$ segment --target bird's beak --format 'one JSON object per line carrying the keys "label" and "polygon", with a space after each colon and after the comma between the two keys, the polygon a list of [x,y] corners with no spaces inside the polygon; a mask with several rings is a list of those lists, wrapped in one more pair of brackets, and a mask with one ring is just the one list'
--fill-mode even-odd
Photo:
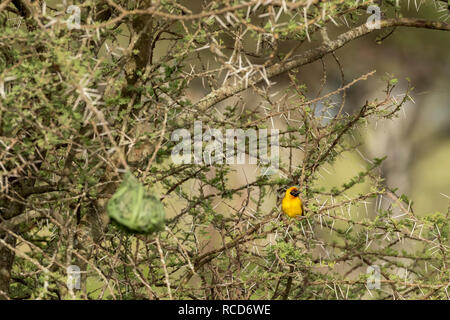
{"label": "bird's beak", "polygon": [[300,194],[300,191],[298,190],[293,190],[289,193],[293,196],[296,197]]}

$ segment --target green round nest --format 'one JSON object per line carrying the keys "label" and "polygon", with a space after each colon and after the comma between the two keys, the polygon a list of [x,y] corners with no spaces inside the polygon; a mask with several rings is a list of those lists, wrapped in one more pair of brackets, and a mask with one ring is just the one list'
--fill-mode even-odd
{"label": "green round nest", "polygon": [[165,212],[164,207],[160,200],[156,197],[148,193],[145,188],[133,174],[128,171],[125,175],[124,180],[108,202],[106,207],[109,217],[116,222],[130,230],[142,233],[151,233],[161,231],[164,229]]}

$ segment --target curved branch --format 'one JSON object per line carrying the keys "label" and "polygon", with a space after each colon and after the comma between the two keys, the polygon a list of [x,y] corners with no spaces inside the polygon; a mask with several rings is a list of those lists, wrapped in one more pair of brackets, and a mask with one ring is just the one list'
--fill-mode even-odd
{"label": "curved branch", "polygon": [[[340,48],[351,41],[370,33],[375,30],[369,28],[364,24],[340,35],[336,40],[328,42],[316,48],[307,51],[294,59],[287,62],[278,63],[266,69],[267,74],[267,78],[271,78],[292,69],[311,63]],[[260,75],[246,81],[240,81],[235,85],[229,86],[225,86],[213,91],[196,103],[197,111],[202,112],[208,109],[217,103],[226,99],[264,80]],[[381,20],[380,25],[381,29],[396,26],[412,27],[439,30],[450,31],[450,24],[446,23],[421,19],[409,18],[399,18],[393,19]]]}
{"label": "curved branch", "polygon": [[41,212],[37,211],[33,211],[31,212],[27,212],[19,215],[7,220],[0,219],[0,229],[4,230],[7,229],[11,230],[11,229],[20,224],[32,219],[39,218],[40,218],[46,215],[45,214]]}

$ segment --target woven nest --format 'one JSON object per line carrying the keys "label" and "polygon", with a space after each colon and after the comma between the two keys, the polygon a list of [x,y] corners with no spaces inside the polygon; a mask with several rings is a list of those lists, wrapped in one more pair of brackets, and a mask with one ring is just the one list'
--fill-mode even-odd
{"label": "woven nest", "polygon": [[144,233],[151,233],[163,230],[165,217],[164,207],[158,198],[148,193],[143,186],[131,172],[127,172],[122,183],[108,202],[107,207],[108,215],[116,222],[132,231]]}

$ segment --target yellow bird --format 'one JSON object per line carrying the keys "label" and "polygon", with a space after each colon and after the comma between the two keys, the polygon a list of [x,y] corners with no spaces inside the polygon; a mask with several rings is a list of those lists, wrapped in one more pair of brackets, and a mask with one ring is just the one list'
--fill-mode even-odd
{"label": "yellow bird", "polygon": [[282,201],[282,209],[285,214],[292,218],[299,215],[301,216],[304,213],[303,206],[301,199],[299,197],[300,192],[297,187],[291,187],[286,190],[286,191],[285,195]]}

